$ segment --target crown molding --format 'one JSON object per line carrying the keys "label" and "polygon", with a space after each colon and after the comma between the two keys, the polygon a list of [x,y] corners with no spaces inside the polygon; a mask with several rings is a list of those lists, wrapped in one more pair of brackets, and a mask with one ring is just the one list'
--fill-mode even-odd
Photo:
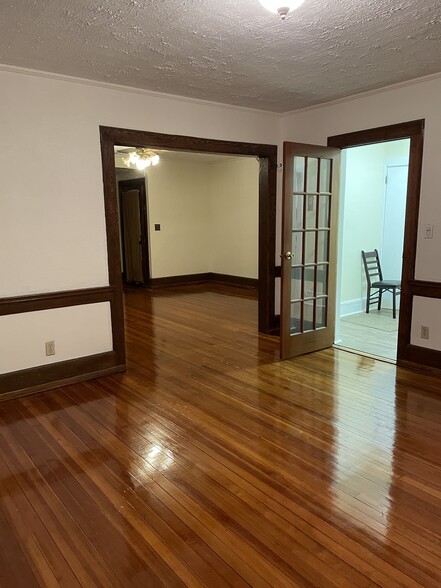
{"label": "crown molding", "polygon": [[281,120],[292,115],[303,113],[356,100],[375,95],[384,93],[441,78],[441,72],[420,77],[356,94],[302,108],[283,112],[279,112],[247,107],[188,97],[176,94],[163,93],[135,87],[116,84],[39,70],[4,64],[0,64],[0,71],[49,79],[84,85],[151,97],[163,100],[183,102],[203,106],[208,106],[233,111],[264,115],[277,120]]}
{"label": "crown molding", "polygon": [[307,112],[356,100],[371,96],[388,92],[434,80],[441,79],[441,72],[438,73],[432,74],[386,86],[372,90],[344,97],[331,101],[325,102],[307,107],[284,112],[279,116],[283,119],[286,117],[296,114]]}
{"label": "crown molding", "polygon": [[261,114],[278,120],[282,115],[281,113],[260,109],[219,102],[188,97],[176,94],[165,93],[129,86],[121,85],[84,78],[77,77],[39,70],[4,64],[0,64],[0,71],[43,78],[101,88],[146,96],[163,100],[184,102],[201,106],[206,106],[241,112],[248,112],[254,114]]}

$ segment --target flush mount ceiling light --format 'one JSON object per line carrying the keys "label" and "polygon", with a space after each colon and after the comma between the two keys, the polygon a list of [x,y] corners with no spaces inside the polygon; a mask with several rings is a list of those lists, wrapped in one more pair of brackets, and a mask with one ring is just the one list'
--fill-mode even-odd
{"label": "flush mount ceiling light", "polygon": [[298,8],[303,4],[304,0],[259,0],[260,3],[268,10],[281,16],[284,21],[288,13]]}
{"label": "flush mount ceiling light", "polygon": [[133,164],[139,170],[143,170],[151,165],[156,166],[159,162],[160,158],[158,154],[152,150],[147,148],[138,148],[128,154],[125,158],[125,164],[129,167]]}

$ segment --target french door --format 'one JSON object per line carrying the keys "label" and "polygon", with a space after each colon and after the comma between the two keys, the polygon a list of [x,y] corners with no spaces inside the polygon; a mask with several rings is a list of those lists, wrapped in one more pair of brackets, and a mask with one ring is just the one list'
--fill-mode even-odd
{"label": "french door", "polygon": [[284,143],[282,256],[281,347],[281,358],[285,359],[332,346],[334,341],[336,295],[336,272],[339,172],[340,149],[286,142]]}

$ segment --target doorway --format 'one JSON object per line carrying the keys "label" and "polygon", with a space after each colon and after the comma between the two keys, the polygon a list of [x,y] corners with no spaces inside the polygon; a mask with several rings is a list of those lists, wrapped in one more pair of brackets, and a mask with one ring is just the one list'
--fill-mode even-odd
{"label": "doorway", "polygon": [[[338,222],[332,222],[337,217],[332,211],[338,202],[340,176],[338,160],[342,149],[403,139],[410,140],[401,285],[397,355],[397,365],[421,363],[421,354],[418,348],[411,344],[411,331],[413,298],[426,285],[415,279],[415,270],[424,132],[424,119],[328,137],[328,146],[284,142],[283,196],[282,207],[282,257],[281,344],[281,357],[285,359],[332,346],[335,338],[336,275]],[[326,202],[330,198],[330,215],[326,214],[325,225],[320,220],[320,201]],[[324,176],[326,185],[322,186],[322,166],[325,172]],[[312,207],[312,220],[308,221],[308,210]],[[325,272],[319,272],[319,265],[327,266]],[[297,179],[296,164],[301,172]],[[325,248],[320,247],[320,236],[322,232],[321,244],[325,243]],[[296,200],[300,200],[301,206],[295,206]],[[324,237],[326,230],[329,237]]]}
{"label": "doorway", "polygon": [[[337,282],[336,326],[335,344],[341,348],[363,353],[390,360],[396,360],[398,335],[400,288],[392,288],[392,284],[401,284],[410,143],[410,139],[396,140],[342,149]],[[368,280],[375,284],[381,279],[390,286],[389,290],[374,288],[368,291]],[[362,252],[368,256],[364,263]],[[394,316],[394,303],[397,309]]]}
{"label": "doorway", "polygon": [[118,180],[119,217],[121,250],[121,258],[122,280],[127,284],[147,286],[150,278],[149,265],[148,236],[147,208],[145,182],[143,178],[136,178],[127,180]]}
{"label": "doorway", "polygon": [[275,291],[276,269],[275,258],[277,146],[273,145],[216,140],[107,127],[100,127],[100,133],[107,235],[109,275],[109,285],[113,292],[111,310],[115,360],[120,364],[125,364],[125,349],[122,282],[121,275],[121,255],[119,237],[119,228],[114,157],[114,150],[116,145],[128,145],[142,149],[147,145],[152,148],[180,151],[255,156],[259,161],[258,244],[258,332],[273,334],[278,328],[275,311]]}

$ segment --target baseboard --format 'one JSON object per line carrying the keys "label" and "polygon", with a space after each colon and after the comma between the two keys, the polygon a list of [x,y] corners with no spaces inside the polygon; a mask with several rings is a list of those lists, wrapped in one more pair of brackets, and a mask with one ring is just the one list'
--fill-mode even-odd
{"label": "baseboard", "polygon": [[125,370],[125,364],[118,364],[116,352],[113,351],[76,359],[69,360],[12,372],[0,375],[0,400],[4,400],[18,396],[26,395],[93,378]]}
{"label": "baseboard", "polygon": [[257,288],[259,281],[257,278],[253,278],[238,276],[224,274],[214,273],[210,273],[209,276],[210,276],[209,281],[219,283],[225,283],[225,284],[251,288]]}
{"label": "baseboard", "polygon": [[437,370],[438,373],[441,369],[441,351],[410,344],[404,350],[404,357],[397,362],[399,366],[416,368],[428,370]]}
{"label": "baseboard", "polygon": [[193,274],[155,278],[150,279],[150,287],[154,289],[157,288],[172,286],[206,283],[223,283],[236,286],[257,288],[259,279],[208,272],[208,273]]}
{"label": "baseboard", "polygon": [[340,303],[340,317],[348,316],[360,313],[366,310],[365,309],[366,299],[359,298],[361,299],[356,299],[345,301]]}

